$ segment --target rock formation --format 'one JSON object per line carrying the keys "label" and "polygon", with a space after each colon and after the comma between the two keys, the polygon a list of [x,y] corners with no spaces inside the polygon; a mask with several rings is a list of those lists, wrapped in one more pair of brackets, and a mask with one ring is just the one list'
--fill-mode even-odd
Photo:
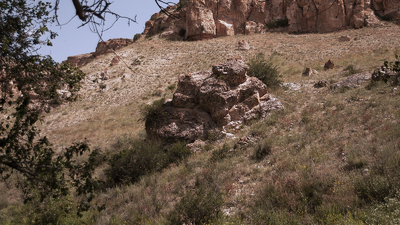
{"label": "rock formation", "polygon": [[217,64],[212,67],[212,72],[196,72],[179,76],[177,91],[174,94],[173,99],[166,102],[163,107],[164,112],[161,114],[164,118],[158,123],[150,123],[146,120],[146,131],[149,137],[154,137],[166,139],[179,139],[194,140],[205,136],[208,131],[220,127],[225,130],[232,130],[239,129],[240,125],[243,123],[260,116],[265,116],[267,112],[283,107],[279,100],[270,96],[267,90],[267,86],[258,79],[254,77],[247,76],[246,72],[249,68],[240,57],[228,59],[228,62]]}
{"label": "rock formation", "polygon": [[77,67],[82,66],[90,62],[98,56],[104,54],[113,52],[113,50],[117,50],[134,42],[133,41],[132,39],[121,38],[117,38],[115,39],[111,39],[107,41],[98,43],[95,52],[80,55],[72,56],[68,56],[67,60],[73,67]]}
{"label": "rock formation", "polygon": [[400,2],[396,0],[288,0],[273,0],[269,1],[247,0],[181,0],[176,6],[170,6],[165,10],[173,16],[168,16],[163,13],[158,13],[153,15],[151,20],[146,23],[144,34],[149,36],[158,34],[162,37],[167,37],[171,39],[177,39],[198,40],[230,35],[260,33],[268,29],[275,29],[280,26],[286,27],[289,32],[294,33],[317,32],[329,32],[352,28],[360,28],[366,26],[375,26],[380,23],[375,14],[377,14],[382,18],[386,17],[395,20],[400,20]]}

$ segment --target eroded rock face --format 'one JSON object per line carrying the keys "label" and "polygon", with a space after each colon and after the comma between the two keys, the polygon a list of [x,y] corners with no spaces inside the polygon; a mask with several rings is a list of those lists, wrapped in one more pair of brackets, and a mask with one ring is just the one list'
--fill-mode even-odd
{"label": "eroded rock face", "polygon": [[[117,38],[115,39],[111,39],[107,41],[98,43],[95,52],[79,55],[74,56],[70,56],[66,59],[71,65],[75,67],[79,67],[84,65],[90,62],[98,56],[104,54],[113,52],[113,51],[133,43],[132,39],[121,38]],[[115,64],[115,60],[114,63],[112,61],[111,64]]]}
{"label": "eroded rock face", "polygon": [[165,117],[160,124],[146,124],[146,130],[149,136],[166,139],[179,139],[194,140],[205,136],[208,131],[220,127],[223,129],[238,129],[241,124],[255,118],[265,116],[269,111],[278,109],[283,107],[279,100],[270,96],[267,90],[267,86],[255,77],[249,77],[246,73],[249,68],[240,57],[230,59],[226,62],[214,65],[211,72],[198,72],[182,75],[178,78],[178,86],[172,100],[164,103]]}
{"label": "eroded rock face", "polygon": [[264,28],[265,25],[270,23],[286,21],[285,27],[288,25],[287,31],[294,33],[317,32],[329,32],[352,28],[360,28],[366,26],[378,26],[380,23],[375,14],[395,20],[400,20],[400,1],[396,0],[339,0],[335,1],[317,0],[272,0],[268,1],[246,0],[186,0],[187,4],[182,9],[175,6],[170,6],[168,12],[173,15],[168,17],[158,14],[147,24],[143,34],[154,35],[160,27],[169,32],[169,36],[173,39],[183,37],[177,33],[186,30],[185,38],[191,40],[199,40],[221,36],[241,34],[263,33],[265,30],[277,28]]}

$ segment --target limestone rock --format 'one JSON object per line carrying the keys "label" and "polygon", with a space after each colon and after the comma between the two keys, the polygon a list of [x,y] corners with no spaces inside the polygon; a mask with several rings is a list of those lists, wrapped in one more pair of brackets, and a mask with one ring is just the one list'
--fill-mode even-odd
{"label": "limestone rock", "polygon": [[146,122],[146,131],[150,137],[154,137],[166,139],[179,139],[194,140],[203,137],[207,134],[207,131],[220,127],[224,129],[239,129],[240,125],[252,119],[265,116],[269,111],[278,109],[283,107],[279,100],[269,95],[267,90],[267,86],[255,77],[249,77],[246,73],[248,67],[244,62],[241,57],[237,57],[213,66],[213,73],[207,72],[197,72],[189,74],[181,75],[178,80],[178,87],[172,100],[164,104],[164,117],[160,122],[155,124]]}
{"label": "limestone rock", "polygon": [[[151,20],[146,23],[144,34],[149,35],[154,35],[160,33],[158,28],[163,28],[163,31],[169,31],[168,36],[175,35],[181,30],[186,30],[185,38],[189,40],[199,40],[229,35],[261,33],[264,32],[264,25],[272,23],[293,33],[318,32],[331,32],[351,28],[360,28],[366,26],[375,26],[380,24],[375,14],[395,20],[400,20],[400,2],[397,0],[378,0],[374,1],[366,0],[343,0],[333,1],[311,0],[292,0],[288,1],[280,0],[263,1],[245,0],[187,0],[187,5],[179,10],[177,5],[168,7],[173,16],[168,16],[161,13],[153,15]],[[279,23],[283,21],[287,21],[284,23]]]}
{"label": "limestone rock", "polygon": [[350,36],[341,36],[339,39],[339,41],[343,42],[347,42],[351,40]]}
{"label": "limestone rock", "polygon": [[69,56],[67,59],[67,60],[71,65],[71,66],[75,67],[79,67],[84,65],[88,63],[94,59],[96,57],[91,53],[87,53],[89,54],[85,54],[73,56]]}
{"label": "limestone rock", "polygon": [[322,80],[318,81],[318,82],[314,84],[314,88],[320,88],[328,86],[328,81],[326,80]]}
{"label": "limestone rock", "polygon": [[115,58],[114,56],[111,62],[110,66],[114,66],[118,64],[119,64],[120,60],[121,60],[119,56],[115,56]]}
{"label": "limestone rock", "polygon": [[250,45],[244,40],[240,41],[238,43],[238,49],[241,50],[248,50],[250,49]]}
{"label": "limestone rock", "polygon": [[106,53],[110,53],[114,51],[112,50],[116,50],[133,43],[133,40],[131,39],[121,38],[117,38],[115,39],[111,39],[107,41],[103,42],[99,42],[97,45],[96,50],[94,53],[97,57],[97,55],[101,55]]}
{"label": "limestone rock", "polygon": [[358,87],[362,84],[369,81],[371,79],[371,75],[368,73],[358,73],[360,74],[355,74],[335,84],[334,85],[334,89],[341,88],[354,88]]}
{"label": "limestone rock", "polygon": [[309,67],[308,66],[304,72],[303,72],[302,76],[307,76],[316,75],[317,73],[317,71],[315,70],[313,70]]}

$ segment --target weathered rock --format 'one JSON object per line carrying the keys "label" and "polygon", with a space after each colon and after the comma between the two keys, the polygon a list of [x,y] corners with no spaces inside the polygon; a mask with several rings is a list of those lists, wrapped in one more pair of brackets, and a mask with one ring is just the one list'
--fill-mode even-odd
{"label": "weathered rock", "polygon": [[355,74],[351,76],[346,79],[334,84],[334,89],[343,88],[354,88],[358,87],[362,84],[369,81],[371,79],[371,75],[368,73],[358,73],[360,74]]}
{"label": "weathered rock", "polygon": [[229,86],[236,86],[242,83],[246,80],[246,73],[249,68],[249,66],[240,58],[227,59],[229,60],[225,63],[217,64],[212,67],[213,74],[217,76],[217,78],[228,81]]}
{"label": "weathered rock", "polygon": [[73,56],[69,56],[67,59],[67,60],[71,65],[71,66],[75,67],[79,67],[84,65],[88,63],[94,59],[96,57],[92,54],[94,53],[87,53],[89,54],[85,54]]}
{"label": "weathered rock", "polygon": [[240,41],[238,43],[238,49],[241,50],[248,50],[250,49],[250,45],[244,40]]}
{"label": "weathered rock", "polygon": [[197,139],[205,136],[208,131],[217,127],[215,123],[209,114],[201,110],[197,109],[179,108],[169,107],[165,107],[165,122],[154,126],[146,126],[146,132],[149,138],[174,139],[188,140],[193,141]]}
{"label": "weathered rock", "polygon": [[[350,28],[360,28],[366,26],[375,26],[380,24],[374,13],[395,20],[400,19],[400,2],[396,0],[379,0],[375,1],[365,0],[340,0],[336,1],[308,0],[292,0],[288,1],[280,0],[263,1],[245,0],[236,0],[232,1],[224,0],[187,0],[187,6],[178,10],[178,6],[170,6],[169,12],[173,14],[168,19],[161,13],[151,17],[154,19],[147,23],[144,33],[148,35],[152,35],[157,34],[157,28],[161,27],[165,30],[175,30],[170,35],[176,34],[176,30],[186,29],[186,38],[190,40],[198,40],[223,36],[239,34],[247,34],[260,33],[264,32],[264,25],[272,23],[283,27],[293,33],[316,32],[328,32],[337,31]],[[176,27],[176,29],[170,27]]]}
{"label": "weathered rock", "polygon": [[347,42],[351,40],[350,36],[341,36],[339,39],[339,41],[343,42]]}
{"label": "weathered rock", "polygon": [[181,75],[178,80],[178,87],[172,100],[164,104],[165,113],[160,123],[154,124],[146,122],[146,130],[149,136],[166,139],[183,139],[194,140],[198,138],[204,137],[208,130],[214,129],[218,127],[225,129],[238,129],[239,125],[252,119],[264,116],[270,111],[278,109],[283,107],[279,100],[270,96],[267,92],[267,86],[255,77],[250,77],[246,75],[248,67],[241,58],[233,58],[225,62],[213,66],[213,73],[207,72],[197,72],[189,74]]}
{"label": "weathered rock", "polygon": [[116,50],[133,43],[133,40],[131,39],[121,38],[117,38],[115,39],[111,39],[107,41],[103,42],[99,42],[97,45],[96,50],[94,53],[97,57],[97,55],[101,55],[106,53],[110,53],[114,51],[112,50]]}
{"label": "weathered rock", "polygon": [[330,59],[325,63],[324,68],[324,69],[328,70],[326,69],[333,69],[334,68],[334,64],[332,60]]}
{"label": "weathered rock", "polygon": [[312,75],[312,71],[310,67],[307,67],[305,71],[303,72],[302,76],[311,76]]}
{"label": "weathered rock", "polygon": [[121,60],[119,56],[114,56],[111,62],[110,66],[114,66],[118,64],[119,64],[120,60]]}
{"label": "weathered rock", "polygon": [[397,74],[392,70],[388,68],[384,67],[386,66],[383,66],[376,68],[374,72],[371,75],[371,79],[375,81],[382,81],[386,79],[387,80],[393,79],[395,78]]}
{"label": "weathered rock", "polygon": [[328,86],[328,81],[326,80],[322,80],[318,81],[318,82],[314,84],[314,88],[320,88]]}

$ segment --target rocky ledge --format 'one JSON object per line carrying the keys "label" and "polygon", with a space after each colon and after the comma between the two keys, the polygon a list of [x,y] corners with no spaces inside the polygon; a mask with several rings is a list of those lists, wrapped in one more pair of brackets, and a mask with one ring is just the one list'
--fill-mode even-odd
{"label": "rocky ledge", "polygon": [[230,131],[239,129],[242,124],[250,120],[260,117],[264,117],[269,111],[284,108],[279,100],[273,97],[268,93],[266,85],[258,79],[254,77],[249,77],[246,72],[249,68],[241,57],[228,59],[226,62],[212,66],[212,72],[197,72],[181,75],[178,80],[178,86],[172,100],[166,101],[160,114],[164,118],[158,119],[156,124],[146,120],[146,132],[150,138],[195,140],[206,136],[208,131],[219,128],[225,131]]}

